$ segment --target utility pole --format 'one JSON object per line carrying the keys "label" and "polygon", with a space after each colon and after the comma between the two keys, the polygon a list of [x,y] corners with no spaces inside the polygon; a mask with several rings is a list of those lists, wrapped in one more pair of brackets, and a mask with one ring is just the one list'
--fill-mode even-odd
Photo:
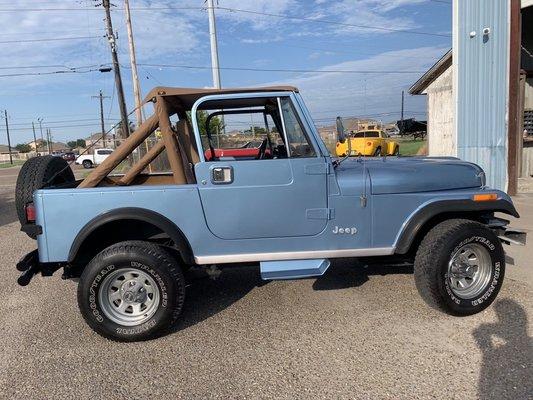
{"label": "utility pole", "polygon": [[38,118],[39,125],[40,129],[41,143],[41,148],[43,148],[44,144],[44,139],[43,135],[42,124],[43,118],[39,117],[41,118]]}
{"label": "utility pole", "polygon": [[35,148],[35,152],[38,153],[37,142],[36,137],[35,126],[33,120],[32,122],[32,126],[34,141]]}
{"label": "utility pole", "polygon": [[98,96],[90,96],[93,98],[99,98],[100,107],[100,111],[101,129],[102,137],[103,147],[106,147],[106,135],[104,119],[103,100],[105,98],[109,98],[109,96],[104,96],[102,90],[100,90]]}
{"label": "utility pole", "polygon": [[[137,129],[142,124],[143,118],[143,111],[141,106],[142,102],[140,85],[138,75],[137,69],[135,47],[134,42],[129,0],[124,0],[124,5],[126,21],[126,25],[128,38],[130,57],[131,71],[132,75],[134,98],[135,107],[136,125]],[[149,150],[148,138],[144,142],[144,143],[147,154]],[[150,173],[153,171],[150,163],[148,169]]]}
{"label": "utility pole", "polygon": [[110,0],[102,0],[102,4],[105,10],[106,16],[106,21],[107,37],[110,45],[112,57],[113,67],[115,75],[115,81],[121,117],[121,121],[125,137],[129,137],[129,129],[128,116],[126,107],[124,94],[117,52],[116,37],[113,31],[110,7]]}
{"label": "utility pole", "polygon": [[404,130],[404,92],[402,89],[401,106],[401,113],[400,134],[402,134]]}
{"label": "utility pole", "polygon": [[49,128],[47,128],[47,134],[48,150],[49,154],[52,154],[53,149],[52,142],[52,138],[51,129]]}
{"label": "utility pole", "polygon": [[[218,46],[216,28],[216,20],[215,15],[214,0],[207,0],[209,23],[210,46],[211,50],[212,75],[214,88],[219,89],[221,88],[221,84],[219,64],[218,53]],[[217,126],[217,131],[216,133],[218,146],[220,146],[220,131]],[[225,134],[225,124],[224,115],[221,115],[222,129]]]}
{"label": "utility pole", "polygon": [[10,162],[10,164],[13,164],[12,153],[10,138],[9,127],[8,121],[8,117],[7,110],[4,110],[5,119],[6,131],[7,133],[8,147]]}
{"label": "utility pole", "polygon": [[216,89],[220,89],[221,87],[220,75],[218,55],[218,49],[216,27],[215,15],[214,6],[214,0],[207,0],[208,7],[209,25],[210,44],[211,50],[212,74],[213,80],[213,84]]}
{"label": "utility pole", "polygon": [[141,92],[137,69],[135,47],[134,43],[132,25],[130,9],[129,4],[129,0],[124,0],[124,5],[126,21],[126,25],[129,45],[131,70],[133,85],[134,96],[135,104],[136,126],[139,127],[142,123],[143,118],[141,106],[142,100]]}

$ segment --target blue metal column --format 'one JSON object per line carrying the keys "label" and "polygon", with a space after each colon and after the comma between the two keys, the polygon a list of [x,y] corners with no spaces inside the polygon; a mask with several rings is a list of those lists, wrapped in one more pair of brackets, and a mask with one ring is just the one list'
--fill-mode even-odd
{"label": "blue metal column", "polygon": [[509,38],[510,4],[508,0],[454,0],[453,52],[454,72],[454,93],[456,97],[456,114],[457,152],[459,158],[479,164],[486,172],[488,185],[505,191],[507,187],[508,96],[509,92],[508,74],[509,68]]}

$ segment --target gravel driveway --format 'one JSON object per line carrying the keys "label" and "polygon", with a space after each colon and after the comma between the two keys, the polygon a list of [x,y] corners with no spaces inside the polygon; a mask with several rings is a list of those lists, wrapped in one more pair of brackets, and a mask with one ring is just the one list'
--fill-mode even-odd
{"label": "gravel driveway", "polygon": [[[533,247],[511,249],[511,255],[521,267],[509,266],[505,283],[496,304],[474,317],[456,318],[431,311],[421,300],[415,288],[410,268],[373,267],[365,268],[347,260],[336,261],[324,277],[297,281],[262,282],[257,267],[237,267],[224,270],[216,281],[197,271],[191,271],[184,314],[174,332],[160,339],[144,343],[124,344],[104,340],[86,326],[76,307],[76,283],[61,280],[59,275],[51,278],[38,277],[26,288],[17,287],[14,265],[21,256],[35,247],[35,243],[20,232],[14,215],[12,179],[6,170],[0,172],[0,297],[4,300],[0,312],[0,398],[42,398],[262,398],[439,399],[533,399],[532,301],[533,289],[532,269]],[[533,226],[533,197],[520,197],[515,200],[524,217],[514,225]]]}

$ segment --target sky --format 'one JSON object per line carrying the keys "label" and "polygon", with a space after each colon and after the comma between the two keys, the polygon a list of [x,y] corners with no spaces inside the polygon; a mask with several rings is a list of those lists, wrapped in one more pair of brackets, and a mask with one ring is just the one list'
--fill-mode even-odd
{"label": "sky", "polygon": [[[372,117],[385,122],[399,119],[402,90],[407,89],[451,47],[452,0],[219,0],[216,15],[222,87],[234,87],[290,84],[299,88],[318,126],[331,125],[336,115],[347,117]],[[42,119],[42,127],[51,129],[54,141],[64,141],[87,137],[100,130],[98,93],[101,89],[108,98],[103,101],[107,130],[120,119],[112,72],[102,73],[97,68],[111,64],[109,45],[105,36],[104,10],[93,0],[0,0],[0,110],[8,110],[12,145],[33,140],[32,120],[40,137],[38,119]],[[140,82],[143,95],[155,86],[212,87],[212,80],[207,11],[204,0],[130,0]],[[118,36],[119,57],[128,111],[134,108],[133,91],[122,0],[113,0],[112,21]],[[406,116],[425,120],[426,100],[424,96],[406,95]],[[0,119],[0,143],[6,144],[5,120]],[[150,105],[145,111],[149,114],[153,111]]]}

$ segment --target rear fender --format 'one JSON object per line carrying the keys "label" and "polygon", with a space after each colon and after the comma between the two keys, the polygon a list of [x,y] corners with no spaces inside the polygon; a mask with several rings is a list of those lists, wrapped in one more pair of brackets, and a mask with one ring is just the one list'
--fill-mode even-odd
{"label": "rear fender", "polygon": [[166,234],[174,242],[183,258],[186,263],[193,263],[193,254],[189,243],[186,237],[180,229],[171,220],[156,212],[141,208],[129,207],[112,210],[102,214],[89,221],[78,233],[71,246],[69,253],[68,262],[72,263],[76,258],[80,249],[87,238],[89,238],[93,232],[107,224],[123,220],[130,220],[144,222],[152,225]]}

